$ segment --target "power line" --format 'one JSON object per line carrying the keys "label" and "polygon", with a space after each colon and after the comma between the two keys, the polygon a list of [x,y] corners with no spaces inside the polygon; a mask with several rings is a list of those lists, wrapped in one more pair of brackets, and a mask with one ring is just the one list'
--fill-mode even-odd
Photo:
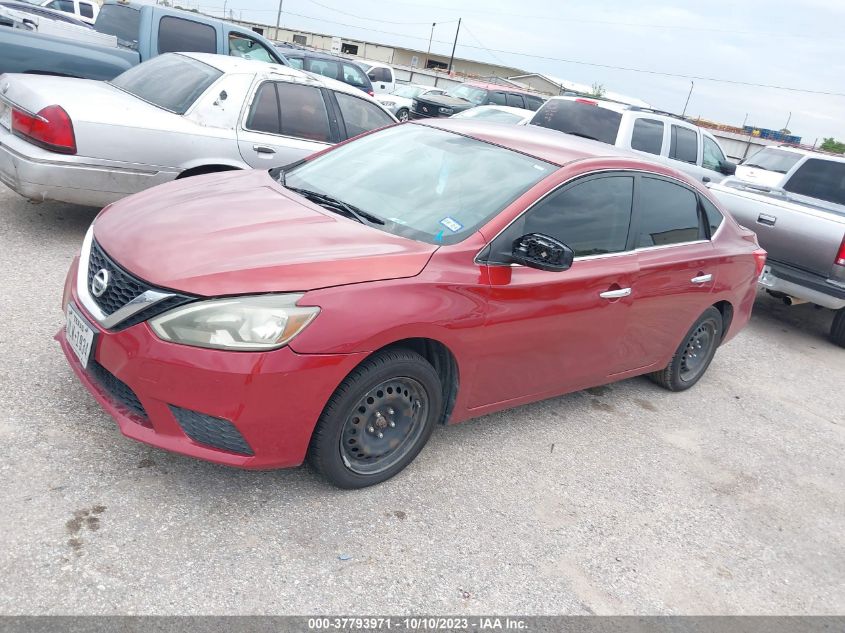
{"label": "power line", "polygon": [[[845,97],[845,93],[751,82],[696,75],[659,71],[570,59],[553,57],[500,49],[489,49],[482,46],[475,46],[461,43],[461,47],[479,50],[484,50],[490,53],[498,53],[556,62],[651,75],[692,80],[706,81],[751,87],[765,88],[793,92],[828,96]],[[428,38],[379,30],[291,12],[284,12],[288,15],[316,21],[388,35],[428,42]],[[449,45],[453,43],[441,40],[432,40],[437,43]]]}
{"label": "power line", "polygon": [[310,3],[331,11],[347,16],[371,22],[377,22],[395,25],[423,25],[427,26],[434,22],[441,24],[457,23],[457,20],[445,21],[432,20],[423,22],[406,22],[386,20],[362,16],[359,14],[349,13],[314,0],[306,0]]}
{"label": "power line", "polygon": [[485,47],[478,37],[464,24],[464,29],[486,52],[502,66],[508,66],[505,62],[489,49]]}

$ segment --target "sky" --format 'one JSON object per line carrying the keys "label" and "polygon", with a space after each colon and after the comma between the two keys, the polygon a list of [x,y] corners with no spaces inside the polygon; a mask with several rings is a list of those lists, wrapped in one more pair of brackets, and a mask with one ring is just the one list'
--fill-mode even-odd
{"label": "sky", "polygon": [[[643,99],[659,109],[681,113],[690,88],[690,77],[695,77],[687,114],[741,127],[747,116],[747,124],[774,129],[788,128],[808,143],[832,136],[845,141],[845,0],[716,0],[685,2],[598,0],[575,2],[571,0],[394,0],[283,0],[281,26],[426,50],[432,22],[436,22],[432,52],[449,55],[458,17],[463,20],[455,56],[517,67],[588,85],[600,83],[608,90]],[[276,24],[277,0],[227,0],[227,7],[248,20]],[[223,10],[222,0],[195,0],[203,11]],[[711,79],[793,88],[786,90],[720,82]]]}

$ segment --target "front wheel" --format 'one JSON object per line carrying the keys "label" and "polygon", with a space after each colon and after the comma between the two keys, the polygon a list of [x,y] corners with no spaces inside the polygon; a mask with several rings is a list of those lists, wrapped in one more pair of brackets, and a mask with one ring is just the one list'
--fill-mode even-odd
{"label": "front wheel", "polygon": [[443,409],[442,387],[436,371],[423,357],[412,351],[399,348],[378,353],[366,360],[343,381],[329,400],[318,422],[309,447],[309,460],[313,467],[335,485],[349,489],[366,487],[387,480],[405,468],[418,454],[429,439],[436,421],[440,419]]}
{"label": "front wheel", "polygon": [[649,374],[649,378],[659,385],[670,391],[682,391],[688,389],[697,383],[704,374],[709,366],[722,339],[723,320],[720,311],[714,307],[710,307],[705,311],[688,332],[669,363],[663,370]]}
{"label": "front wheel", "polygon": [[404,108],[401,108],[396,114],[397,119],[401,122],[405,122],[409,120],[409,113],[408,109]]}
{"label": "front wheel", "polygon": [[830,331],[830,338],[832,342],[841,347],[845,347],[845,308],[843,308],[838,310],[835,314]]}

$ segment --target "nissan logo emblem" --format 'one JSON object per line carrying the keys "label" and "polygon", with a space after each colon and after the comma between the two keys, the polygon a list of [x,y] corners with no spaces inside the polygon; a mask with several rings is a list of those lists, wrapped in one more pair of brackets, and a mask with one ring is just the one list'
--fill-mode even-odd
{"label": "nissan logo emblem", "polygon": [[109,272],[105,269],[100,269],[94,276],[91,283],[91,288],[92,294],[96,297],[101,297],[107,290],[110,278]]}

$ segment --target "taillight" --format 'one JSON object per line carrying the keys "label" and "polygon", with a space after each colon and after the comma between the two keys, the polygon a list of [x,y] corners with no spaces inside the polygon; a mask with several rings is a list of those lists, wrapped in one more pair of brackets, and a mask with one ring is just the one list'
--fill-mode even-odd
{"label": "taillight", "polygon": [[37,145],[58,153],[75,154],[76,150],[75,136],[71,119],[65,110],[56,104],[43,108],[35,116],[13,108],[12,113],[12,131],[18,136],[23,137]]}
{"label": "taillight", "polygon": [[370,90],[367,94],[372,97],[374,97],[374,91]]}
{"label": "taillight", "polygon": [[841,243],[837,254],[835,260],[835,264],[841,266],[845,266],[845,238],[844,236]]}
{"label": "taillight", "polygon": [[767,257],[767,253],[764,249],[760,248],[753,252],[755,263],[756,271],[754,276],[759,277],[762,272],[766,262]]}

